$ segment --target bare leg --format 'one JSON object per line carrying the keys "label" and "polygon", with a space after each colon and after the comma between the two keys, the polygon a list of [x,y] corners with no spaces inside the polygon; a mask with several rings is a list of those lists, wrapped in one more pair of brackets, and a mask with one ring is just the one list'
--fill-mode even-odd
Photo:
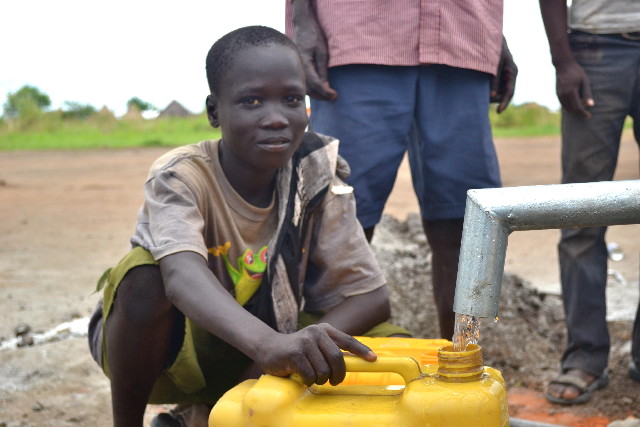
{"label": "bare leg", "polygon": [[142,426],[145,409],[154,383],[161,372],[165,369],[175,350],[170,343],[177,342],[176,335],[182,333],[181,325],[182,315],[166,298],[160,272],[158,266],[141,266],[130,270],[119,286],[112,310],[105,325],[108,364],[110,372],[114,426]]}
{"label": "bare leg", "polygon": [[452,340],[454,329],[455,317],[453,306],[462,233],[463,219],[423,220],[423,227],[432,252],[432,283],[435,303],[437,308],[441,338]]}

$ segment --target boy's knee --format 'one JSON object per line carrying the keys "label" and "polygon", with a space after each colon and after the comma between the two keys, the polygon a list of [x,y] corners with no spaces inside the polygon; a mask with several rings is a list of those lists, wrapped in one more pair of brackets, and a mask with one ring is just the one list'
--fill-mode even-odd
{"label": "boy's knee", "polygon": [[136,323],[142,323],[156,320],[160,316],[165,316],[173,307],[166,297],[163,283],[159,267],[155,265],[143,265],[131,269],[124,277],[118,287],[114,303],[114,310],[112,314],[123,316],[129,321]]}

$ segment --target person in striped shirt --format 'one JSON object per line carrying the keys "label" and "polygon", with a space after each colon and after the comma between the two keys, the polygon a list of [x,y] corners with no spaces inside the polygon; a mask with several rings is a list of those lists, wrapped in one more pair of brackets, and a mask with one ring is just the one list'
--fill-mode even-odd
{"label": "person in striped shirt", "polygon": [[395,0],[343,1],[286,0],[286,33],[293,38],[301,52],[311,104],[310,129],[340,139],[340,153],[351,166],[351,175],[346,182],[355,188],[358,218],[368,239],[372,237],[394,183],[399,165],[407,152],[426,235],[432,251],[432,279],[441,337],[452,339],[454,324],[453,303],[467,189],[500,187],[501,181],[488,115],[490,102],[497,102],[498,113],[506,109],[514,93],[517,69],[502,33],[503,0],[472,2],[465,0]]}

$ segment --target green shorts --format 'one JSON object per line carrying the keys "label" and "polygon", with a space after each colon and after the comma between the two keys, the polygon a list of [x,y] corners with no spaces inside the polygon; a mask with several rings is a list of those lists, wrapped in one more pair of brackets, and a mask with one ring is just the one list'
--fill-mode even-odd
{"label": "green shorts", "polygon": [[[237,384],[242,373],[251,361],[246,355],[224,341],[200,328],[189,319],[185,318],[184,340],[177,356],[160,376],[154,385],[149,401],[153,404],[166,403],[214,403],[227,391]],[[157,265],[157,262],[148,251],[140,247],[135,247],[106,276],[103,298],[92,317],[89,326],[89,346],[92,354],[107,376],[109,375],[104,327],[104,320],[108,318],[113,302],[117,295],[117,288],[128,271],[136,267],[146,265]],[[407,330],[384,322],[363,335],[373,337],[384,337],[394,335],[411,335]],[[322,315],[301,312],[298,319],[298,328],[300,329],[316,322]]]}

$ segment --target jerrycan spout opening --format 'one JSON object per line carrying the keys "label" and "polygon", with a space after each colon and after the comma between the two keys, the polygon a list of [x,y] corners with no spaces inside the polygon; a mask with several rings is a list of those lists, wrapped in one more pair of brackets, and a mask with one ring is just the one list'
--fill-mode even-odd
{"label": "jerrycan spout opening", "polygon": [[440,349],[438,353],[438,368],[437,375],[438,379],[447,382],[466,382],[479,381],[482,377],[484,370],[483,360],[481,347],[476,344],[468,344],[465,351],[455,351],[453,345],[446,346]]}

